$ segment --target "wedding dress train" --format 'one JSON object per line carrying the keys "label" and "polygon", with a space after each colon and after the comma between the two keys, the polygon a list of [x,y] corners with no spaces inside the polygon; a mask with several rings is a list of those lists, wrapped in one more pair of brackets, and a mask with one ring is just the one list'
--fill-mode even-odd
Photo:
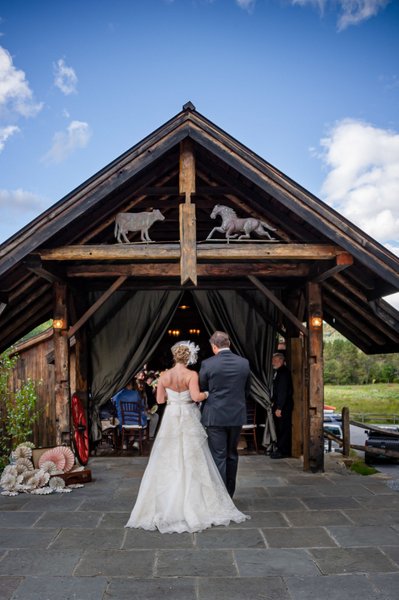
{"label": "wedding dress train", "polygon": [[200,421],[201,414],[198,405],[191,400],[189,391],[177,392],[167,388],[167,404],[159,431],[155,440],[146,470],[143,476],[136,502],[126,527],[141,528],[148,530],[158,530],[163,533],[200,531],[214,525],[228,525],[230,521],[242,522],[249,518],[238,510],[228,494],[222,479],[209,450],[206,433]]}

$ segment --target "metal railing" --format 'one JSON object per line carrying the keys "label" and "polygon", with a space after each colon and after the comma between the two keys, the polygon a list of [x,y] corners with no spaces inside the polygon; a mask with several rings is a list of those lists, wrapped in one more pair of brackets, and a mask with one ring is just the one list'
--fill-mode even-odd
{"label": "metal railing", "polygon": [[364,413],[360,413],[352,412],[351,417],[355,420],[364,423],[372,423],[399,424],[399,414],[386,414]]}

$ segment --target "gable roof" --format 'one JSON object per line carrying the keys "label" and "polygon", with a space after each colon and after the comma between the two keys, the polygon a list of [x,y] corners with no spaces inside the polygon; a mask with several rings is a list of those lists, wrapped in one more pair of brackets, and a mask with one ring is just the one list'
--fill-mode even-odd
{"label": "gable roof", "polygon": [[[385,248],[320,200],[200,114],[188,103],[181,112],[85,182],[39,216],[0,246],[0,316],[0,348],[5,349],[34,327],[52,316],[52,283],[31,270],[26,261],[40,249],[81,244],[114,244],[113,226],[116,213],[139,209],[146,210],[155,205],[167,216],[166,221],[154,227],[154,238],[164,242],[179,241],[178,205],[181,201],[178,190],[179,144],[188,137],[193,141],[196,161],[197,190],[194,199],[197,209],[197,240],[204,240],[214,224],[209,216],[214,203],[232,205],[240,216],[251,214],[265,220],[276,228],[276,235],[282,242],[334,244],[354,257],[353,265],[322,282],[324,319],[367,353],[399,351],[399,313],[381,297],[399,290],[399,259]],[[268,280],[267,285],[288,300],[303,281],[290,278],[288,271],[285,280]],[[317,275],[317,265],[311,265],[313,275]],[[66,276],[61,267],[61,275]]]}

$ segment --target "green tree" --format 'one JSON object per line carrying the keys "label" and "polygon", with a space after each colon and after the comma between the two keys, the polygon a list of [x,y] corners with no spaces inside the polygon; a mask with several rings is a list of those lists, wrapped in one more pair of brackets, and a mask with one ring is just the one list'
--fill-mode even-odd
{"label": "green tree", "polygon": [[18,355],[12,355],[12,348],[0,355],[0,469],[4,467],[7,462],[9,454],[12,448],[21,443],[30,439],[33,431],[33,425],[38,418],[36,384],[30,379],[26,380],[14,393],[10,390],[9,383],[9,379],[18,359]]}

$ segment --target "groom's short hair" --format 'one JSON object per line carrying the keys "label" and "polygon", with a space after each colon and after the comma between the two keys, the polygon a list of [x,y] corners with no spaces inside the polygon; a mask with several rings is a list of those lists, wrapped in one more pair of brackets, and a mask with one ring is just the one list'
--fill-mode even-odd
{"label": "groom's short hair", "polygon": [[215,331],[212,335],[210,339],[210,344],[215,346],[218,348],[226,348],[230,347],[230,340],[228,334],[224,332],[220,331]]}

